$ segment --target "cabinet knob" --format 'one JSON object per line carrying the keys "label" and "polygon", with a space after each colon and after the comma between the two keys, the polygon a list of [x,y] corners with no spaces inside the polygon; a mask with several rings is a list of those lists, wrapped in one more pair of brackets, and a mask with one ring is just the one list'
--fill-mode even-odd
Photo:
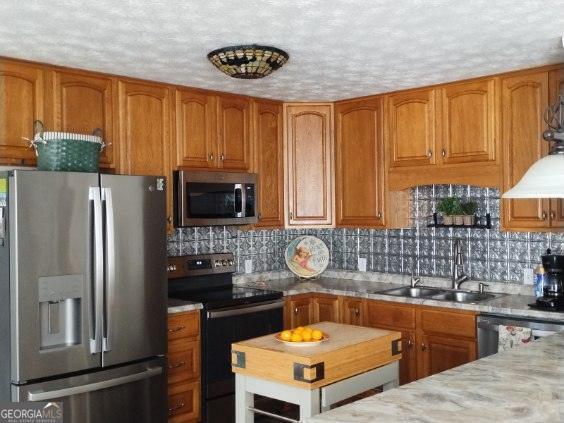
{"label": "cabinet knob", "polygon": [[550,212],[550,218],[551,220],[555,220],[555,213],[552,209]]}
{"label": "cabinet knob", "polygon": [[225,159],[225,158],[224,154],[221,154],[220,156],[220,160],[224,161]]}
{"label": "cabinet knob", "polygon": [[294,309],[294,314],[297,315],[298,313],[298,309],[296,306]]}
{"label": "cabinet knob", "polygon": [[172,224],[172,216],[167,216],[166,221],[168,224]]}
{"label": "cabinet knob", "polygon": [[214,157],[213,154],[210,154],[208,158],[209,161],[213,161]]}
{"label": "cabinet knob", "polygon": [[355,316],[357,316],[357,318],[360,314],[360,310],[357,308],[355,308],[354,311]]}
{"label": "cabinet knob", "polygon": [[423,342],[422,341],[421,347],[422,351],[426,351],[427,349],[427,347],[425,343]]}
{"label": "cabinet knob", "polygon": [[179,326],[177,327],[172,329],[168,329],[169,334],[170,333],[173,333],[178,332],[186,328],[184,327],[186,326]]}
{"label": "cabinet knob", "polygon": [[427,157],[430,158],[432,158],[433,154],[433,152],[430,148],[427,153]]}
{"label": "cabinet knob", "polygon": [[293,212],[290,212],[289,215],[290,219],[293,219]]}
{"label": "cabinet knob", "polygon": [[443,158],[446,157],[447,152],[446,149],[443,148],[441,151],[441,155]]}
{"label": "cabinet knob", "polygon": [[183,361],[180,362],[175,364],[170,364],[168,365],[168,369],[172,369],[179,368],[185,365],[186,363]]}
{"label": "cabinet knob", "polygon": [[412,348],[413,346],[413,342],[411,338],[402,338],[402,341],[406,342],[406,344],[408,348]]}
{"label": "cabinet knob", "polygon": [[377,215],[377,218],[380,219],[382,218],[382,214],[380,211]]}
{"label": "cabinet knob", "polygon": [[543,211],[541,216],[542,218],[542,220],[546,220],[547,219],[547,215],[546,211]]}

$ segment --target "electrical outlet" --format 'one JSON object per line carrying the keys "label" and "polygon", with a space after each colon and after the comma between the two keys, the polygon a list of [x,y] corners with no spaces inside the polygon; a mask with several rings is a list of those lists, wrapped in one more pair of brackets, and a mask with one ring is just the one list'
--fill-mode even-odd
{"label": "electrical outlet", "polygon": [[366,272],[367,268],[367,260],[366,258],[358,257],[358,270],[362,272]]}
{"label": "electrical outlet", "polygon": [[252,273],[253,270],[252,259],[246,259],[245,262],[245,273]]}
{"label": "electrical outlet", "polygon": [[523,269],[523,281],[525,285],[533,285],[534,283],[534,270],[530,268],[527,268]]}

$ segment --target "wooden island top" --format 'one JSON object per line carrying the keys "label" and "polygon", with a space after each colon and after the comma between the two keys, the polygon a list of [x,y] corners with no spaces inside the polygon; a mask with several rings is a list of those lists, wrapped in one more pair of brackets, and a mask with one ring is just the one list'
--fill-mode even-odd
{"label": "wooden island top", "polygon": [[401,332],[326,322],[322,322],[309,326],[329,335],[329,339],[317,345],[304,347],[288,345],[277,340],[274,334],[264,336],[232,344],[232,368],[233,372],[279,382],[303,388],[315,389],[393,362],[401,358]]}

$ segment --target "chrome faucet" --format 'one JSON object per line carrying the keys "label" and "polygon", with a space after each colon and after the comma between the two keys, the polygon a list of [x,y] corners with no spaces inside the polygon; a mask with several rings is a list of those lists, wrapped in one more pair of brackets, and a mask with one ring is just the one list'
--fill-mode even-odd
{"label": "chrome faucet", "polygon": [[452,261],[452,289],[458,290],[461,284],[469,280],[471,278],[464,274],[464,263],[460,240],[456,240],[454,246]]}

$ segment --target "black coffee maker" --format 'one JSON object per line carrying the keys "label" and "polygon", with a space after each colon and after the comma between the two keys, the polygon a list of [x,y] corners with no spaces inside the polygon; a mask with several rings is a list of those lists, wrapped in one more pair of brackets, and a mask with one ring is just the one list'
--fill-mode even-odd
{"label": "black coffee maker", "polygon": [[539,309],[557,311],[564,311],[564,255],[552,254],[550,249],[548,249],[545,255],[541,256],[542,260],[542,264],[545,271],[545,279],[543,287],[543,296],[537,299],[535,304],[531,306]]}

